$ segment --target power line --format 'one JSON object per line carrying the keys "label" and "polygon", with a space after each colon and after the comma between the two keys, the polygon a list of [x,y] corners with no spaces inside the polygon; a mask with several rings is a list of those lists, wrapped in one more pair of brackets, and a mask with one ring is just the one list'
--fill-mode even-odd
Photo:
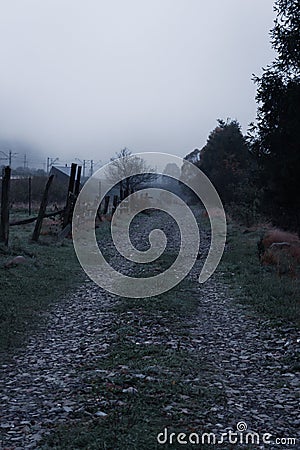
{"label": "power line", "polygon": [[59,160],[59,158],[57,157],[55,158],[47,157],[47,168],[46,172],[49,173],[50,169],[54,164],[55,162]]}
{"label": "power line", "polygon": [[88,167],[89,164],[89,176],[92,176],[94,172],[96,166],[103,162],[100,160],[95,163],[96,162],[92,159],[88,160],[86,159],[82,160],[79,158],[75,158],[75,160],[80,162],[82,165],[83,170],[82,173],[82,177],[85,178],[86,176],[86,170]]}
{"label": "power line", "polygon": [[6,153],[2,150],[0,150],[0,154],[1,153],[5,156],[1,158],[0,159],[0,160],[4,160],[8,161],[8,165],[11,167],[12,158],[14,158],[17,154],[16,152],[12,152],[12,150],[10,149],[5,149],[8,150],[8,153]]}

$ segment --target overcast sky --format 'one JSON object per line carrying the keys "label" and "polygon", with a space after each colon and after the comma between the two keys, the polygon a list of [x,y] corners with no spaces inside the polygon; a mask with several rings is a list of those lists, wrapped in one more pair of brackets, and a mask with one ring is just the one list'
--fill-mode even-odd
{"label": "overcast sky", "polygon": [[[208,134],[216,125],[216,119],[230,117],[238,120],[246,133],[247,125],[256,117],[255,86],[251,80],[252,73],[261,74],[261,69],[275,58],[269,42],[269,31],[274,23],[273,0],[41,0],[0,0],[0,141],[12,146],[18,141],[36,149],[36,153],[28,150],[29,166],[47,156],[59,157],[61,161],[69,161],[77,157],[105,162],[125,145],[133,152],[161,151],[183,156],[196,147],[200,148],[205,144]],[[19,146],[16,150],[21,161],[23,154]]]}

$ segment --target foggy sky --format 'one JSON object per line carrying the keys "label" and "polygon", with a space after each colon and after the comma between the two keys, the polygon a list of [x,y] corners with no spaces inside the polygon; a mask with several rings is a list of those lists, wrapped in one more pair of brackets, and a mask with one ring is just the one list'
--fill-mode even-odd
{"label": "foggy sky", "polygon": [[36,151],[26,150],[29,156],[29,166],[38,165],[46,156],[59,157],[64,163],[77,157],[106,162],[117,151],[126,146],[133,152],[161,151],[183,156],[195,148],[204,146],[209,133],[216,125],[216,119],[230,117],[239,121],[246,133],[248,124],[256,118],[255,86],[251,80],[252,73],[261,74],[262,70],[275,57],[269,42],[269,31],[274,24],[273,0],[13,0],[2,0],[0,4],[0,141],[16,146],[22,166],[23,150],[14,143],[19,142]]}

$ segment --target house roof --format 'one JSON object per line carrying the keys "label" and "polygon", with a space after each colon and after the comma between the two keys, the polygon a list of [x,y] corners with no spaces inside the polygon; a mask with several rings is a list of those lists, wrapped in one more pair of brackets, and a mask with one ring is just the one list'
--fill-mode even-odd
{"label": "house roof", "polygon": [[55,171],[61,172],[63,174],[69,177],[70,176],[71,168],[72,167],[62,166],[52,166],[51,171],[49,172],[54,172],[55,174]]}

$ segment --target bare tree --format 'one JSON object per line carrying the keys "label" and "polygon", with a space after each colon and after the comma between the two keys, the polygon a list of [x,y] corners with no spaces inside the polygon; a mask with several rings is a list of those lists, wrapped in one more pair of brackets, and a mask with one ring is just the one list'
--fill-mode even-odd
{"label": "bare tree", "polygon": [[167,163],[163,172],[164,175],[168,176],[172,176],[176,178],[177,179],[179,179],[181,171],[180,170],[180,169],[176,163]]}
{"label": "bare tree", "polygon": [[[106,173],[108,179],[113,182],[120,182],[120,198],[123,199],[127,197],[131,193],[137,190],[140,186],[140,185],[151,181],[156,178],[155,170],[146,164],[146,162],[141,158],[134,155],[125,147],[118,153],[116,158],[112,158]],[[137,172],[141,173],[138,175],[132,175]]]}

